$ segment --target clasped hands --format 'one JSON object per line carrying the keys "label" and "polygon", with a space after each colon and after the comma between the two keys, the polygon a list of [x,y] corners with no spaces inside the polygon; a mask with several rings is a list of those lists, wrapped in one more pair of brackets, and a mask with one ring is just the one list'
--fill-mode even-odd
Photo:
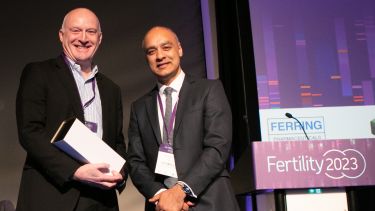
{"label": "clasped hands", "polygon": [[89,185],[98,187],[104,189],[109,189],[114,188],[117,184],[123,180],[123,176],[118,172],[114,171],[110,172],[113,174],[108,174],[109,168],[109,164],[101,163],[97,164],[87,164],[83,165],[76,170],[73,176],[73,179]]}
{"label": "clasped hands", "polygon": [[185,201],[186,194],[183,191],[181,186],[177,185],[176,185],[171,188],[164,191],[156,195],[150,199],[149,200],[150,203],[155,203],[155,210],[158,211],[186,211],[190,209],[188,208],[195,205],[193,203],[189,201]]}

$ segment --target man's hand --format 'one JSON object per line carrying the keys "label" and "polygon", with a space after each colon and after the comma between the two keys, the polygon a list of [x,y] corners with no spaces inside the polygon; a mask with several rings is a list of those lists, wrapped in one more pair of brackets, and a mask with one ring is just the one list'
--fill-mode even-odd
{"label": "man's hand", "polygon": [[155,203],[156,205],[156,210],[159,211],[175,211],[188,210],[189,206],[187,202],[186,204],[184,201],[186,195],[183,191],[181,187],[182,186],[176,185],[175,186],[156,195],[153,198],[149,199],[150,204],[151,203]]}
{"label": "man's hand", "polygon": [[189,207],[191,207],[195,205],[195,204],[189,201],[185,201],[183,205],[183,207],[181,211],[188,211],[189,209]]}
{"label": "man's hand", "polygon": [[86,164],[78,168],[74,174],[73,177],[74,180],[82,182],[90,185],[99,187],[105,189],[110,189],[116,186],[117,183],[123,180],[123,178],[121,174],[115,171],[112,171],[112,174],[107,174],[109,171],[109,165],[107,164],[102,163],[100,164]]}

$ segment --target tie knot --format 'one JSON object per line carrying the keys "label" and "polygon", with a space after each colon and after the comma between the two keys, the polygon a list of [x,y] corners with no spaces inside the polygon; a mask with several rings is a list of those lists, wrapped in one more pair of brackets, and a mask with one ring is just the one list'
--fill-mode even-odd
{"label": "tie knot", "polygon": [[169,87],[166,87],[164,90],[164,94],[167,96],[171,96],[172,92],[173,92],[173,88]]}

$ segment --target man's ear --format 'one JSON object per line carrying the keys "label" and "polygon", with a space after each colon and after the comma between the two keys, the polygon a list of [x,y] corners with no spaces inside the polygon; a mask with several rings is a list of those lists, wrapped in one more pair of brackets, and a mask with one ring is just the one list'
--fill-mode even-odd
{"label": "man's ear", "polygon": [[178,48],[179,56],[182,57],[183,55],[183,50],[181,45],[179,41],[178,43]]}
{"label": "man's ear", "polygon": [[102,41],[103,34],[104,33],[100,32],[99,39],[99,45],[100,45]]}
{"label": "man's ear", "polygon": [[63,35],[64,33],[61,28],[59,31],[59,38],[60,42],[63,42]]}

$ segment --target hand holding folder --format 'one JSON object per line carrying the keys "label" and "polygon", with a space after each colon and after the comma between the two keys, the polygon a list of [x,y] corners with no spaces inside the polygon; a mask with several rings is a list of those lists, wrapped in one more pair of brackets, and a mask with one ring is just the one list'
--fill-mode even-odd
{"label": "hand holding folder", "polygon": [[79,120],[75,118],[63,121],[50,142],[70,156],[79,161],[83,163],[97,164],[104,163],[109,164],[110,173],[113,171],[120,172],[126,161],[94,133],[89,129]]}

